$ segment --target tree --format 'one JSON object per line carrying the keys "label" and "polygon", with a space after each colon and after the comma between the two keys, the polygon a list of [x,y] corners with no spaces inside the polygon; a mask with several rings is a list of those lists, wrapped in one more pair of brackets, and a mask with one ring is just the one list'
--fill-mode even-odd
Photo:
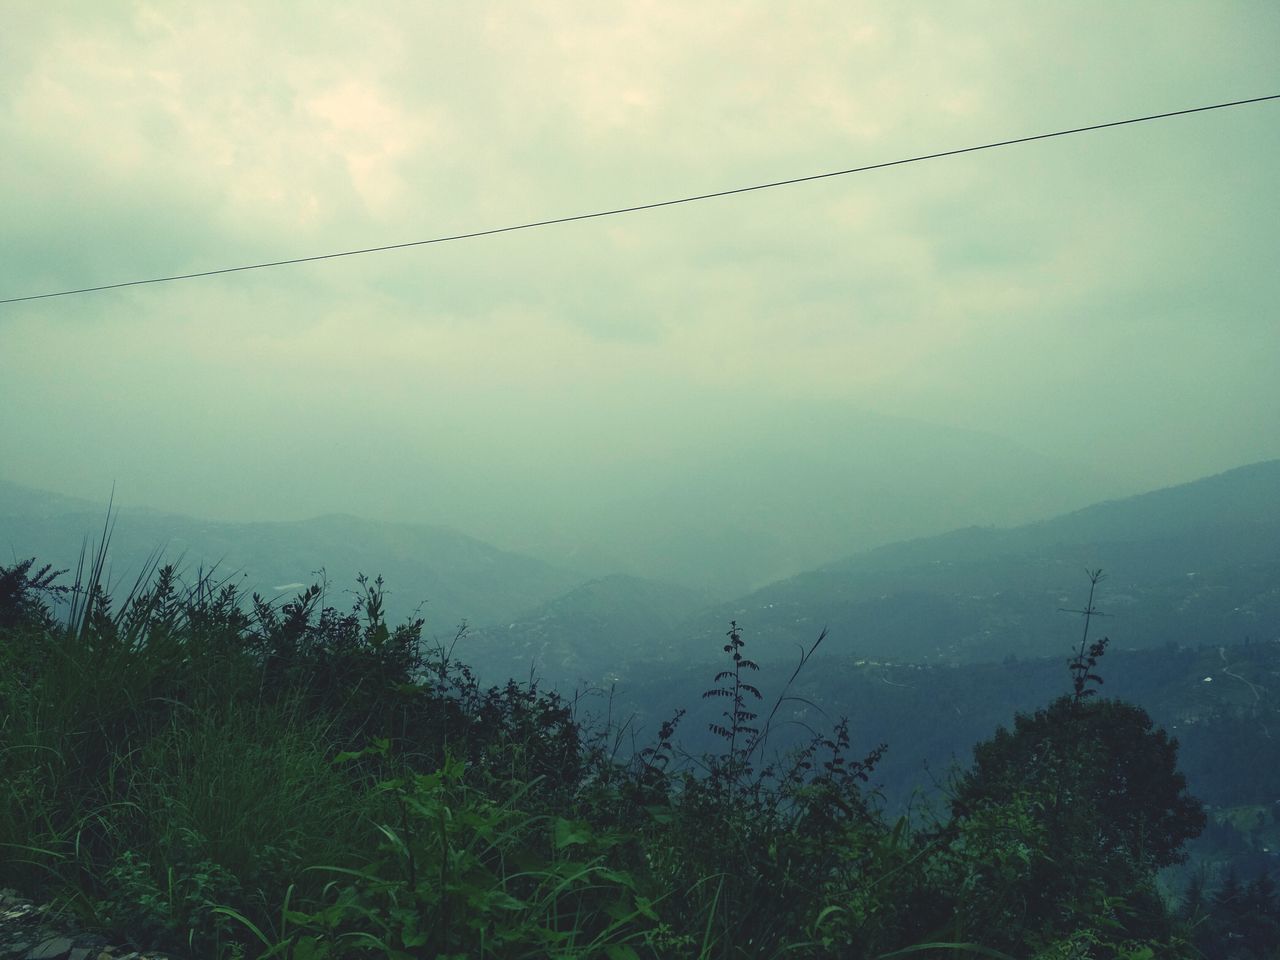
{"label": "tree", "polygon": [[1176,770],[1177,744],[1140,708],[1125,702],[1068,695],[1033,713],[1017,715],[1012,732],[1004,728],[975,748],[973,768],[958,781],[951,802],[950,835],[959,861],[977,854],[991,863],[993,844],[1004,845],[1003,875],[980,869],[969,873],[962,884],[977,911],[1000,908],[1006,915],[987,917],[991,926],[1009,928],[1009,934],[1034,939],[1038,930],[1045,942],[1097,923],[1130,937],[1157,938],[1169,933],[1168,918],[1153,885],[1155,870],[1185,859],[1181,846],[1204,828],[1205,816],[1201,803],[1187,794],[1185,778]]}
{"label": "tree", "polygon": [[1183,844],[1200,833],[1206,820],[1202,804],[1186,792],[1186,779],[1177,769],[1177,741],[1157,727],[1143,708],[1122,701],[1102,699],[1081,703],[1065,696],[1033,714],[1016,716],[1013,733],[1001,727],[993,739],[975,746],[974,763],[951,801],[953,814],[963,816],[982,804],[1007,802],[1017,793],[1031,791],[1048,825],[1065,828],[1083,812],[1088,814],[1088,829],[1074,839],[1087,845],[1089,854],[1103,861],[1121,857],[1145,869],[1157,869],[1184,861]]}
{"label": "tree", "polygon": [[8,568],[0,564],[0,629],[15,629],[25,626],[43,628],[52,628],[54,622],[52,612],[42,596],[57,600],[69,592],[67,587],[55,584],[55,579],[67,571],[56,571],[48,563],[32,572],[35,562],[34,558],[18,562]]}

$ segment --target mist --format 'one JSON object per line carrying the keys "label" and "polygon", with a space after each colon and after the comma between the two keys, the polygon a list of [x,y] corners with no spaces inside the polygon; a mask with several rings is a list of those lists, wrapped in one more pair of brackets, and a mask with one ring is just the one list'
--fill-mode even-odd
{"label": "mist", "polygon": [[[1265,103],[628,216],[297,266],[0,306],[0,476],[16,483],[118,503],[223,520],[291,520],[329,513],[434,523],[588,572],[625,571],[737,590],[884,542],[970,525],[1015,523],[1280,455],[1280,337],[1276,337],[1276,105]],[[1272,5],[1086,5],[1051,12],[1012,4],[960,4],[909,16],[854,4],[785,15],[768,5],[590,14],[567,4],[531,11],[425,11],[412,5],[333,11],[135,5],[113,17],[91,5],[26,12],[2,38],[0,296],[9,297],[432,237],[708,191],[1269,92],[1280,14]]]}

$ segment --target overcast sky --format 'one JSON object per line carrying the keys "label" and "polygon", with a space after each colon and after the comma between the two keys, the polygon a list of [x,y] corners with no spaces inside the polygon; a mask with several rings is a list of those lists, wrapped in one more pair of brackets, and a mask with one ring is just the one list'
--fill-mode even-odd
{"label": "overcast sky", "polygon": [[[330,510],[453,522],[470,529],[487,508],[571,511],[575,477],[616,479],[643,462],[678,470],[682,456],[741,417],[804,440],[805,425],[767,411],[847,410],[992,433],[1041,454],[1095,466],[1136,491],[1280,455],[1280,100],[615,218],[348,259],[0,307],[0,477],[78,495],[102,495],[114,480],[123,501],[220,518],[293,518]],[[8,3],[0,47],[0,298],[439,236],[833,170],[1115,119],[1280,92],[1280,4],[1258,2],[638,3]]]}

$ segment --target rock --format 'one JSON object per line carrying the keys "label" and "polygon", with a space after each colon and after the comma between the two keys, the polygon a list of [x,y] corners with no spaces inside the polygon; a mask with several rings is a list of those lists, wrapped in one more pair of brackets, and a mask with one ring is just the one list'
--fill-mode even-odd
{"label": "rock", "polygon": [[0,960],[171,960],[166,955],[157,953],[142,954],[122,944],[112,944],[99,934],[80,931],[73,921],[52,914],[49,905],[36,905],[6,888],[0,890]]}

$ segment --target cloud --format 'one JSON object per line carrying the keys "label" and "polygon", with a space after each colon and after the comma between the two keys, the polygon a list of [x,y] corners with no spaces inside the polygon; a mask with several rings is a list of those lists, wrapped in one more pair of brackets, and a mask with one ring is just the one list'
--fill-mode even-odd
{"label": "cloud", "polygon": [[[275,458],[278,477],[309,430],[337,449],[389,451],[400,441],[420,460],[473,458],[488,471],[532,457],[534,425],[556,421],[565,437],[546,473],[584,471],[617,456],[605,423],[633,422],[674,449],[689,444],[696,411],[754,395],[855,407],[999,433],[1069,457],[1107,457],[1123,473],[1157,483],[1280,453],[1280,423],[1240,413],[1275,410],[1275,220],[1267,212],[1278,146],[1274,105],[917,164],[620,218],[73,300],[0,308],[0,442],[28,450],[23,479],[53,485],[74,467],[69,437],[121,470],[137,457],[160,488],[190,487],[186,510],[233,481],[237,458]],[[94,3],[27,12],[0,41],[1,296],[413,240],[819,172],[1128,115],[1266,92],[1280,20],[1270,5],[1089,4],[1047,8],[984,1],[910,10],[869,4],[653,4],[610,8],[571,3],[459,7],[140,3],[110,10]],[[346,510],[360,471],[347,471],[307,506]],[[261,500],[223,495],[226,512],[253,514]]]}

